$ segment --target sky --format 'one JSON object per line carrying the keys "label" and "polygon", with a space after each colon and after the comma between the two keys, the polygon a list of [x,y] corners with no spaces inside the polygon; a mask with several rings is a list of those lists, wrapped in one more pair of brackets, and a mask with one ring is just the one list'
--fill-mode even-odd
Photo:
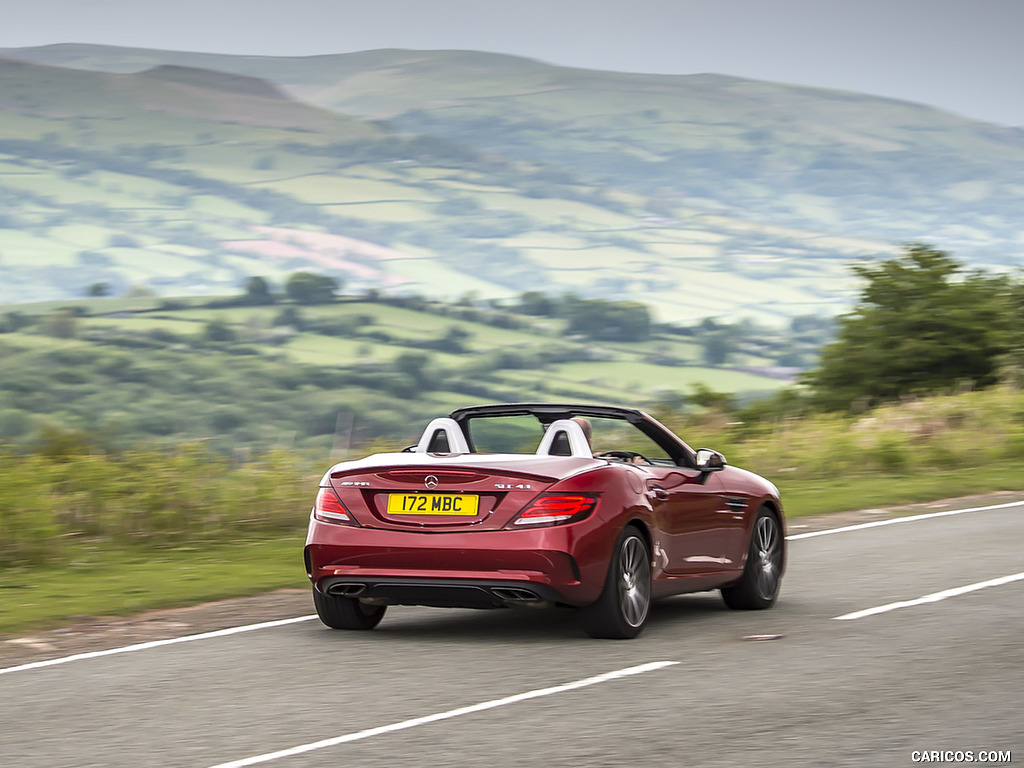
{"label": "sky", "polygon": [[20,47],[72,42],[248,55],[298,56],[349,52],[381,48],[462,49],[516,54],[556,64],[619,71],[673,74],[713,73],[854,91],[928,104],[979,120],[1024,127],[1024,0],[501,0],[104,0],[0,0],[0,47]]}

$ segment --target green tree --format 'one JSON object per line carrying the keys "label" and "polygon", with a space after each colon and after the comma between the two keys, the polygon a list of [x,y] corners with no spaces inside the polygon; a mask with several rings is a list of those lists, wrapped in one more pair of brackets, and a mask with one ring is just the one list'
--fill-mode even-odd
{"label": "green tree", "polygon": [[207,341],[220,342],[232,342],[237,340],[237,335],[234,329],[223,320],[219,319],[215,319],[207,322],[204,326],[203,336]]}
{"label": "green tree", "polygon": [[736,398],[731,394],[714,390],[701,381],[690,385],[690,393],[687,399],[693,404],[705,409],[722,413],[732,413],[736,408]]}
{"label": "green tree", "polygon": [[1009,344],[1008,354],[1000,361],[1001,375],[1007,381],[1012,383],[1018,387],[1024,387],[1024,281],[1018,281],[1011,284],[1008,294]]}
{"label": "green tree", "polygon": [[5,313],[3,322],[0,325],[0,332],[16,332],[21,329],[35,324],[35,318],[18,311],[9,311]]}
{"label": "green tree", "polygon": [[725,363],[732,349],[729,335],[726,331],[718,330],[702,336],[701,342],[703,349],[703,358],[706,363],[713,366],[719,366]]}
{"label": "green tree", "polygon": [[620,341],[643,341],[649,338],[651,322],[648,307],[638,302],[624,301],[608,301],[600,299],[580,299],[572,295],[565,295],[563,302],[563,310],[568,321],[567,333],[580,334],[594,339]]}
{"label": "green tree", "polygon": [[997,381],[999,357],[1009,351],[1007,300],[1011,286],[1007,278],[964,272],[962,266],[946,253],[923,244],[912,243],[896,258],[873,265],[854,267],[854,271],[866,281],[856,308],[840,318],[836,340],[823,349],[818,368],[805,375],[803,381],[813,389],[815,403],[829,409],[846,409],[856,402],[867,406],[908,394],[941,391],[966,380],[982,388]]}
{"label": "green tree", "polygon": [[436,348],[442,351],[455,354],[466,353],[466,342],[473,334],[458,326],[453,325],[448,327],[443,337],[436,342]]}
{"label": "green tree", "polygon": [[518,311],[524,314],[540,316],[552,316],[555,311],[555,305],[552,299],[543,293],[536,291],[527,291],[520,295],[519,300]]}
{"label": "green tree", "polygon": [[112,292],[111,289],[110,284],[105,282],[97,282],[89,285],[85,290],[85,294],[90,297],[103,297],[110,296]]}
{"label": "green tree", "polygon": [[335,299],[335,291],[340,288],[339,281],[332,277],[309,272],[296,272],[289,276],[285,285],[285,291],[292,300],[300,304],[307,304],[330,303]]}
{"label": "green tree", "polygon": [[269,285],[263,277],[257,276],[249,277],[245,284],[245,295],[244,299],[245,303],[252,305],[266,305],[274,303],[274,299],[270,291]]}
{"label": "green tree", "polygon": [[299,331],[303,330],[306,326],[306,321],[298,309],[292,306],[286,306],[273,318],[272,325],[276,327],[283,326],[291,327]]}
{"label": "green tree", "polygon": [[420,389],[430,389],[430,382],[426,369],[431,360],[427,354],[415,352],[403,352],[396,357],[393,364],[395,369],[406,377]]}

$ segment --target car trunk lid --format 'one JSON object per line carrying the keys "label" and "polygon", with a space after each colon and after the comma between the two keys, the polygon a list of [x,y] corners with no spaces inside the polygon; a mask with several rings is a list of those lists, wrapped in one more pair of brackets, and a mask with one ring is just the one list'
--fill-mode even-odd
{"label": "car trunk lid", "polygon": [[546,457],[504,455],[447,457],[424,463],[422,453],[418,462],[403,458],[412,454],[396,454],[404,459],[376,467],[366,460],[336,467],[329,473],[329,482],[343,504],[358,524],[366,527],[402,530],[447,531],[496,530],[507,526],[528,503],[561,479],[600,464],[591,459],[559,458],[553,461]]}

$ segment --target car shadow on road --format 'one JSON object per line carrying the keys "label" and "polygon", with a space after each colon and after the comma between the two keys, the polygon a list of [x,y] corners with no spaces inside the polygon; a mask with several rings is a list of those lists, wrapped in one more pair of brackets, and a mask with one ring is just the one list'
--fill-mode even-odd
{"label": "car shadow on road", "polygon": [[[574,639],[589,640],[581,628],[576,611],[568,608],[520,609],[515,608],[488,610],[412,608],[399,606],[390,608],[383,621],[372,633],[374,642],[406,642],[411,639],[454,641],[538,641]],[[668,626],[692,624],[730,612],[715,594],[675,596],[652,604],[647,630],[660,630]],[[341,632],[339,636],[351,638],[351,633]]]}
{"label": "car shadow on road", "polygon": [[652,605],[648,621],[648,626],[686,622],[700,621],[732,613],[724,604],[717,592],[712,593],[708,592],[683,595],[663,599],[656,602]]}

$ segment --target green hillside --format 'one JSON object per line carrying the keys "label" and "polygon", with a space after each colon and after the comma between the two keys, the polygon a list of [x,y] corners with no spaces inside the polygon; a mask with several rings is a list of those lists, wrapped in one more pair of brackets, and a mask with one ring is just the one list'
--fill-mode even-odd
{"label": "green hillside", "polygon": [[781,326],[795,315],[836,313],[851,299],[850,262],[890,254],[901,241],[924,238],[978,266],[1006,269],[1022,262],[1017,214],[1024,197],[1024,132],[970,121],[926,107],[862,95],[705,75],[672,77],[573,70],[513,57],[460,51],[381,51],[301,58],[243,57],[70,45],[0,52],[36,65],[0,60],[0,202],[0,302],[75,296],[101,282],[116,294],[142,284],[164,294],[228,293],[256,273],[277,281],[299,268],[334,274],[355,291],[374,288],[453,299],[468,294],[506,300],[530,289],[644,301],[663,322],[747,317]]}
{"label": "green hillside", "polygon": [[325,451],[359,451],[380,440],[407,445],[426,420],[466,403],[519,400],[590,401],[637,404],[680,403],[697,387],[733,393],[744,399],[773,392],[787,382],[779,359],[801,353],[811,356],[822,336],[793,340],[787,333],[749,343],[736,336],[723,363],[709,366],[701,332],[656,327],[637,340],[600,340],[575,332],[567,320],[477,306],[430,303],[415,300],[348,298],[330,304],[298,305],[285,300],[256,307],[241,297],[199,301],[140,297],[0,306],[0,442],[30,444],[47,430],[78,431],[120,448],[145,440],[172,444],[199,439],[221,452],[282,447],[322,457]]}

